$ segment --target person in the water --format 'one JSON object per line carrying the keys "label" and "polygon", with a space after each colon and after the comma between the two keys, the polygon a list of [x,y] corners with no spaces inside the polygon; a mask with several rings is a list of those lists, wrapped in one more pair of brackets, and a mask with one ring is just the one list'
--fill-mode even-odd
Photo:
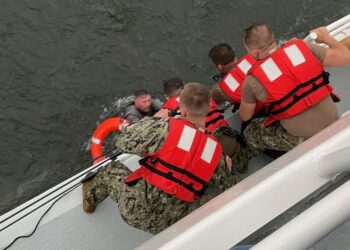
{"label": "person in the water", "polygon": [[156,99],[152,98],[150,94],[145,90],[139,90],[134,92],[134,96],[135,96],[134,102],[127,106],[124,113],[123,117],[127,119],[128,120],[130,124],[138,122],[144,117],[147,116],[152,116],[161,109],[162,105],[163,105],[162,102]]}

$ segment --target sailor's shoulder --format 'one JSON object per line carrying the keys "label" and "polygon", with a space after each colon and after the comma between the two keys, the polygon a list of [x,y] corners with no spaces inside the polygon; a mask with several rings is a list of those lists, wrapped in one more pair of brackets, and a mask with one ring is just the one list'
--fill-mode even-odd
{"label": "sailor's shoulder", "polygon": [[141,121],[130,126],[130,128],[134,128],[138,130],[145,131],[145,130],[149,131],[162,130],[167,130],[169,126],[169,118],[151,117],[144,117],[144,118],[140,120]]}

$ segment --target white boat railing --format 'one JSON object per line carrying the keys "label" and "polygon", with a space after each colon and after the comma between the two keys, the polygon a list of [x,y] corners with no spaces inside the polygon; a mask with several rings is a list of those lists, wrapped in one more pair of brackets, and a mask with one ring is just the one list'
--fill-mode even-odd
{"label": "white boat railing", "polygon": [[342,18],[332,23],[327,26],[326,25],[327,30],[332,31],[338,29],[340,27],[345,25],[350,22],[350,14],[346,16],[345,16]]}
{"label": "white boat railing", "polygon": [[[327,26],[326,27],[330,34],[332,36],[339,41],[345,38],[350,35],[350,14],[346,16]],[[316,38],[312,38],[312,35],[310,34],[303,40],[307,42],[311,42]]]}

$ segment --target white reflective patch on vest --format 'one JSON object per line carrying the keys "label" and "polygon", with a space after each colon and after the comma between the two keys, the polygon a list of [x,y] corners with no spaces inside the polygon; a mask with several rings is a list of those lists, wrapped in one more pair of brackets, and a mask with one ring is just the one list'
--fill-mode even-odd
{"label": "white reflective patch on vest", "polygon": [[204,149],[202,153],[201,158],[204,162],[205,161],[210,164],[212,160],[215,150],[216,150],[217,142],[211,139],[212,138],[207,138],[206,145],[205,143]]}
{"label": "white reflective patch on vest", "polygon": [[306,60],[305,58],[297,46],[295,44],[293,45],[288,47],[284,49],[284,50],[291,62],[292,62],[293,66],[297,66],[305,62]]}
{"label": "white reflective patch on vest", "polygon": [[261,67],[271,82],[278,78],[278,77],[282,75],[282,73],[278,67],[272,59],[273,58],[270,58],[265,61],[265,62],[261,64]]}
{"label": "white reflective patch on vest", "polygon": [[196,130],[195,129],[185,125],[182,131],[182,133],[179,142],[178,141],[177,147],[186,151],[189,152],[192,145],[196,132]]}
{"label": "white reflective patch on vest", "polygon": [[238,67],[245,73],[243,74],[247,74],[247,73],[252,66],[246,59],[242,60],[238,65]]}
{"label": "white reflective patch on vest", "polygon": [[177,97],[177,98],[175,99],[178,103],[180,99],[180,97]]}
{"label": "white reflective patch on vest", "polygon": [[229,73],[227,77],[226,77],[224,81],[225,83],[231,90],[232,91],[234,92],[238,87],[239,85],[238,81],[230,74]]}

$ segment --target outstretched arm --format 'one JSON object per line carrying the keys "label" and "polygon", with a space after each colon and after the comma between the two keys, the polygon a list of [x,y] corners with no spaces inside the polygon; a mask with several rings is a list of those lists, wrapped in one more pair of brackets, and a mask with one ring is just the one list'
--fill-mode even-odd
{"label": "outstretched arm", "polygon": [[249,103],[242,101],[240,107],[239,111],[241,120],[243,121],[247,121],[251,119],[253,117],[256,107],[256,103]]}
{"label": "outstretched arm", "polygon": [[[241,102],[239,110],[240,117],[242,121],[247,121],[251,119],[254,115],[256,107],[257,100],[257,96],[259,96],[262,100],[266,98],[267,94],[265,90],[256,78],[250,75],[248,75],[245,79],[242,86],[242,93]],[[253,84],[254,88],[251,87]]]}
{"label": "outstretched arm", "polygon": [[326,54],[324,59],[322,63],[323,63],[324,66],[328,66],[332,67],[337,66],[346,66],[350,65],[350,51],[345,44],[341,43],[331,36],[325,27],[320,27],[311,31],[317,33],[317,38],[315,41],[318,43],[323,43],[329,46],[330,47],[326,49]]}
{"label": "outstretched arm", "polygon": [[160,109],[156,114],[155,112],[154,117],[169,117],[168,112],[169,114],[169,110],[167,109],[162,109],[164,108]]}

